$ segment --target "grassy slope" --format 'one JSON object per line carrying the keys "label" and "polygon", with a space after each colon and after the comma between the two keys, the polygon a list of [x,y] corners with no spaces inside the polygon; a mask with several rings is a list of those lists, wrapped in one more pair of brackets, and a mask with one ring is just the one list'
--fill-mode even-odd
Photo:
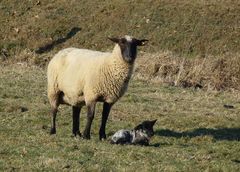
{"label": "grassy slope", "polygon": [[[98,170],[113,171],[118,170],[122,171],[127,170],[135,171],[137,168],[141,171],[202,171],[206,170],[213,171],[240,171],[240,151],[240,113],[239,94],[224,92],[207,92],[199,90],[185,89],[173,87],[166,87],[155,84],[133,79],[130,84],[129,90],[125,96],[115,105],[111,113],[107,128],[107,134],[110,135],[120,128],[131,128],[140,122],[145,119],[159,119],[155,127],[156,135],[153,139],[150,147],[130,146],[121,146],[111,145],[107,142],[102,142],[98,141],[98,131],[101,108],[98,106],[96,118],[95,118],[92,131],[92,140],[88,141],[71,138],[71,112],[70,108],[66,106],[62,106],[57,121],[57,136],[51,136],[48,134],[50,123],[49,106],[46,94],[46,71],[35,67],[24,67],[16,66],[0,66],[0,167],[0,171],[10,170],[41,170],[53,171],[60,170],[85,170],[83,171]],[[81,119],[81,130],[85,125],[85,119],[86,113],[84,109]],[[224,103],[234,105],[235,109],[227,109],[223,107]],[[26,107],[28,111],[23,112]]]}
{"label": "grassy slope", "polygon": [[76,1],[61,0],[55,1],[51,0],[31,1],[25,0],[20,2],[17,0],[2,0],[0,3],[0,19],[1,23],[0,32],[0,47],[5,52],[0,55],[6,54],[10,57],[15,57],[15,55],[27,50],[32,52],[39,47],[64,36],[74,27],[78,27],[82,29],[77,35],[64,44],[57,47],[57,49],[69,46],[92,48],[101,50],[105,50],[109,48],[110,43],[105,41],[107,36],[115,36],[129,34],[134,36],[147,38],[151,40],[151,45],[144,49],[150,52],[157,52],[160,50],[170,50],[180,54],[189,55],[195,55],[222,54],[228,52],[234,53],[239,52],[240,47],[239,40],[240,33],[239,24],[240,18],[239,14],[240,8],[240,2],[236,0],[222,0],[218,1],[214,0],[209,1],[207,0],[198,1],[192,0],[183,0],[179,1],[173,0],[153,0],[149,1],[139,0],[124,1],[112,0],[99,1],[95,0],[90,1],[86,0]]}

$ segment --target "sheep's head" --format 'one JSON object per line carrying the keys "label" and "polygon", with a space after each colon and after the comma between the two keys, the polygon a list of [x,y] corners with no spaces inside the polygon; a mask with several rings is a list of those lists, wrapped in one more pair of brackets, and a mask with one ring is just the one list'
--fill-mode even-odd
{"label": "sheep's head", "polygon": [[125,36],[124,38],[108,38],[112,41],[118,44],[121,50],[121,53],[124,60],[129,63],[133,63],[134,62],[137,55],[137,46],[141,46],[145,45],[148,40],[145,39],[139,40],[135,38],[133,38],[129,36]]}

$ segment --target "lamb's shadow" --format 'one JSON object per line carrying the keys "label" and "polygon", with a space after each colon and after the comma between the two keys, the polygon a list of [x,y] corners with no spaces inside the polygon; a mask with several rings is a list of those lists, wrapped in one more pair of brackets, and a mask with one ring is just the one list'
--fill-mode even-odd
{"label": "lamb's shadow", "polygon": [[52,42],[47,44],[43,46],[38,48],[35,52],[38,54],[43,54],[41,53],[47,52],[53,49],[55,46],[65,42],[69,39],[73,37],[78,32],[82,29],[78,27],[73,27],[68,33],[65,37],[57,39],[57,40],[52,41]]}
{"label": "lamb's shadow", "polygon": [[191,138],[199,136],[207,136],[205,135],[213,136],[214,139],[219,140],[239,141],[240,141],[240,128],[221,128],[217,129],[207,128],[199,128],[191,131],[178,132],[172,130],[164,129],[157,130],[155,134],[159,136],[172,137],[178,138],[185,137],[189,137]]}

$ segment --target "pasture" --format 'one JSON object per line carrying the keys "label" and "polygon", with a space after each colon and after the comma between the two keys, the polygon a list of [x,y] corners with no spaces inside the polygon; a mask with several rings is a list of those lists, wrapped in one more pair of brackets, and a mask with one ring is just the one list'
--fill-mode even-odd
{"label": "pasture", "polygon": [[[240,51],[240,44],[239,40],[240,32],[239,22],[240,1],[234,0],[157,0],[144,1],[136,0],[127,1],[111,0],[100,1],[52,0],[31,1],[27,0],[1,0],[0,5],[0,162],[0,171],[137,171],[164,171],[168,172],[181,171],[213,171],[236,172],[240,171]],[[112,108],[107,125],[106,132],[108,138],[119,129],[131,129],[144,120],[159,119],[155,125],[155,134],[148,147],[111,145],[108,140],[104,141],[98,141],[98,132],[100,124],[102,105],[98,104],[92,127],[91,140],[85,140],[71,136],[72,127],[71,108],[67,106],[61,106],[57,119],[57,135],[49,135],[51,118],[50,113],[50,107],[47,97],[46,66],[55,53],[61,49],[68,47],[86,48],[102,51],[112,51],[113,44],[106,38],[110,36],[122,36],[127,34],[139,38],[145,38],[150,40],[147,46],[141,48],[134,75],[130,82],[128,91]],[[82,108],[80,129],[82,133],[86,122],[86,109]]]}
{"label": "pasture", "polygon": [[[0,171],[7,171],[105,171],[133,171],[137,170],[144,171],[240,171],[240,100],[238,92],[216,91],[205,91],[191,88],[185,89],[141,80],[135,77],[130,81],[129,89],[125,96],[116,103],[111,112],[107,126],[107,132],[108,138],[116,131],[123,128],[132,128],[143,120],[148,119],[158,119],[155,128],[155,135],[151,142],[149,147],[112,145],[107,141],[98,141],[98,131],[100,123],[100,116],[101,108],[98,104],[92,128],[92,140],[85,140],[71,137],[71,108],[67,106],[61,106],[57,121],[57,134],[53,136],[49,135],[50,121],[49,105],[46,94],[46,69],[22,64],[0,65]],[[85,125],[86,111],[84,107],[81,117],[81,132]]]}

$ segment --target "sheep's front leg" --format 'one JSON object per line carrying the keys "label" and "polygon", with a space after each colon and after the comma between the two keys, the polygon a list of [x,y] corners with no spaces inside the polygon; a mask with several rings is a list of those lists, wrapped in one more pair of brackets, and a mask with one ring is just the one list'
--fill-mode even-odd
{"label": "sheep's front leg", "polygon": [[73,121],[72,126],[72,132],[74,136],[78,136],[77,135],[81,137],[81,135],[79,127],[80,122],[79,121],[81,108],[76,106],[73,106],[72,109],[72,121],[73,119],[72,123]]}
{"label": "sheep's front leg", "polygon": [[102,140],[106,139],[105,129],[106,127],[106,123],[112,106],[113,105],[105,102],[104,102],[103,106],[102,117],[101,126],[99,132],[99,139]]}
{"label": "sheep's front leg", "polygon": [[95,108],[96,102],[92,102],[94,103],[89,103],[91,104],[87,105],[87,123],[83,134],[83,138],[86,139],[90,139],[90,133],[92,122],[94,118]]}

